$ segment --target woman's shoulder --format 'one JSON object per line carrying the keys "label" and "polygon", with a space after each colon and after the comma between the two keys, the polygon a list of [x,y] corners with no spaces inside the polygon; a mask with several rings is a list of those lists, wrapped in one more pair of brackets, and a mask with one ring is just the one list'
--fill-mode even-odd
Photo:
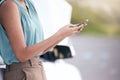
{"label": "woman's shoulder", "polygon": [[3,1],[0,5],[0,13],[2,9],[2,12],[7,10],[11,10],[17,8],[16,3],[15,5],[14,0],[7,0]]}
{"label": "woman's shoulder", "polygon": [[0,17],[6,15],[4,14],[9,14],[9,13],[17,11],[17,8],[18,10],[16,3],[15,5],[14,0],[7,0],[3,1],[0,5]]}
{"label": "woman's shoulder", "polygon": [[10,8],[8,9],[16,7],[16,3],[15,5],[14,0],[3,0],[0,5],[0,9],[5,8],[3,9]]}

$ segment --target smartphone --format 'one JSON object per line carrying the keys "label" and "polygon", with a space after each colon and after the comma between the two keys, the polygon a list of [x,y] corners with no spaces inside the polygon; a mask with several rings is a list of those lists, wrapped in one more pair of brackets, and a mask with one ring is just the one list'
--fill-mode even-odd
{"label": "smartphone", "polygon": [[84,20],[78,24],[75,25],[78,26],[79,26],[83,24],[84,25],[86,25],[88,23],[88,19],[86,19]]}

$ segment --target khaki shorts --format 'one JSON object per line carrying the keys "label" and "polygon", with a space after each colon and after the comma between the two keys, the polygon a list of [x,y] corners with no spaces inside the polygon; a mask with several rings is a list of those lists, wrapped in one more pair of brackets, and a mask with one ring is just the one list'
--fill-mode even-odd
{"label": "khaki shorts", "polygon": [[11,64],[13,65],[8,65],[6,66],[5,75],[5,80],[46,80],[46,77],[44,71],[43,66],[41,62],[38,58],[34,58],[25,62],[15,63]]}

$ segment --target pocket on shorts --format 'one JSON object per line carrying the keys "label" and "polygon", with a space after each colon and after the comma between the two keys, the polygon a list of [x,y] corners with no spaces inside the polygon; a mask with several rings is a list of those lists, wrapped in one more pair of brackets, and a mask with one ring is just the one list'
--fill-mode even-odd
{"label": "pocket on shorts", "polygon": [[25,79],[23,80],[44,80],[43,76],[42,69],[38,67],[37,68],[35,67],[36,68],[33,67],[31,68],[23,68],[24,76],[25,74]]}
{"label": "pocket on shorts", "polygon": [[4,80],[26,80],[24,78],[24,73],[20,70],[14,70],[12,71],[6,71],[4,75],[4,79],[5,78]]}

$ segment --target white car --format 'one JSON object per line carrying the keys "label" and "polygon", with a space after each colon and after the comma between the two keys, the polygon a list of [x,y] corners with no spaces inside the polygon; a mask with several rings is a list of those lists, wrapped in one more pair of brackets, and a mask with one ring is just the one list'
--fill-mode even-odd
{"label": "white car", "polygon": [[[45,34],[45,38],[47,38],[51,36],[53,34],[63,26],[70,23],[71,19],[72,7],[64,0],[33,0],[39,16],[40,18],[41,24],[43,27],[45,33],[43,34]],[[77,67],[71,64],[67,63],[62,59],[58,59],[54,62],[47,61],[43,62],[43,66],[44,66],[47,78],[47,80],[82,80],[81,77],[80,73],[77,68]],[[58,46],[65,46],[69,47],[73,57],[75,56],[75,52],[71,44],[70,46],[68,42],[69,38],[66,38],[66,39],[59,43]],[[65,51],[65,49],[62,50]]]}

